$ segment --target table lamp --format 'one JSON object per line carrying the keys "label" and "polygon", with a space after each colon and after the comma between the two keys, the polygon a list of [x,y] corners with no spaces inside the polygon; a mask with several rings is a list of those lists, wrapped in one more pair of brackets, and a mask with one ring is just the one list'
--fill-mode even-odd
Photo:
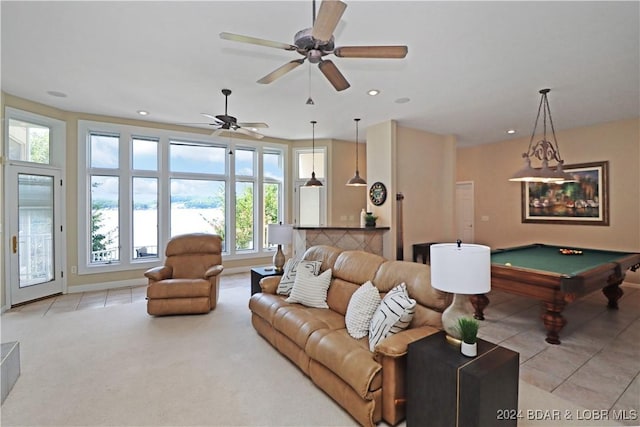
{"label": "table lamp", "polygon": [[457,326],[459,317],[471,317],[467,295],[482,294],[489,292],[491,287],[491,269],[490,250],[488,246],[472,244],[463,244],[459,239],[456,243],[433,244],[430,248],[431,276],[431,284],[433,288],[454,294],[452,304],[442,313],[442,321],[443,327],[448,336],[457,340],[461,338]]}
{"label": "table lamp", "polygon": [[282,245],[291,243],[292,239],[292,232],[293,228],[292,225],[281,224],[268,224],[268,244],[277,244],[277,250],[273,257],[273,262],[276,272],[280,273],[283,272],[283,268],[285,263],[285,257],[282,249]]}

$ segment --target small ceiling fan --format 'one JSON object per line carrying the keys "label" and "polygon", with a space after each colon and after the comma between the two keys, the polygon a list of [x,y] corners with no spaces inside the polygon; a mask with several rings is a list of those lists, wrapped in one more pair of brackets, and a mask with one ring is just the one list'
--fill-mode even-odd
{"label": "small ceiling fan", "polygon": [[252,37],[224,32],[219,34],[222,39],[253,44],[296,52],[303,56],[303,58],[290,61],[260,79],[257,83],[269,84],[304,63],[307,58],[310,63],[317,64],[321,71],[338,92],[350,87],[349,83],[331,60],[324,60],[323,57],[330,54],[343,58],[377,58],[400,59],[405,57],[408,51],[407,46],[349,46],[335,47],[333,32],[337,26],[347,6],[346,4],[338,0],[322,0],[316,20],[316,13],[315,0],[313,0],[312,9],[313,7],[312,27],[298,31],[294,37],[294,45]]}
{"label": "small ceiling fan", "polygon": [[[234,131],[240,133],[259,139],[265,138],[262,134],[250,129],[264,128],[268,128],[267,123],[257,122],[237,122],[236,117],[228,115],[228,97],[233,92],[229,89],[222,89],[222,93],[225,97],[225,110],[224,115],[214,115],[206,113],[200,113],[205,117],[213,120],[213,122],[205,123],[214,126],[218,128],[211,135],[217,135],[225,131]],[[206,124],[204,123],[190,123],[193,124]]]}

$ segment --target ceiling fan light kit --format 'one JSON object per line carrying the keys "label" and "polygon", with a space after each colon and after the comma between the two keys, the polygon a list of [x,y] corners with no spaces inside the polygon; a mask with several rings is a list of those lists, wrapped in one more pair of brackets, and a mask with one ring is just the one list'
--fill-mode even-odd
{"label": "ceiling fan light kit", "polygon": [[308,59],[310,63],[318,65],[322,73],[337,91],[343,91],[351,86],[332,61],[322,59],[325,55],[333,54],[337,57],[346,58],[374,58],[401,59],[407,56],[408,50],[407,46],[349,46],[335,47],[335,40],[333,34],[347,6],[344,2],[337,0],[323,0],[320,6],[316,20],[315,7],[315,0],[312,1],[312,27],[301,30],[294,35],[294,45],[253,37],[224,32],[220,34],[221,39],[252,44],[290,51],[295,51],[304,57],[302,59],[294,60],[278,68],[257,81],[262,84],[269,84],[296,68]]}

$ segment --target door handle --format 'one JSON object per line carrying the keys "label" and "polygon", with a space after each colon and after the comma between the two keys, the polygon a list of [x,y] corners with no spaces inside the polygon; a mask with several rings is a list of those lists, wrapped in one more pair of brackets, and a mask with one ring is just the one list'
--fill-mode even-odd
{"label": "door handle", "polygon": [[17,253],[17,236],[13,235],[15,236],[12,236],[12,249],[14,254]]}

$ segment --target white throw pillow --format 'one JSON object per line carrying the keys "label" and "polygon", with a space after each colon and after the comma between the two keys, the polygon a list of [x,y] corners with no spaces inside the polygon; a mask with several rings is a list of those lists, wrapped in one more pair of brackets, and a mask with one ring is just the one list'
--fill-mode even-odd
{"label": "white throw pillow", "polygon": [[309,261],[298,259],[294,259],[290,258],[286,263],[284,268],[284,272],[278,285],[276,292],[277,294],[289,296],[289,295],[294,284],[297,272],[301,269],[305,269],[312,272],[313,275],[318,275],[322,262],[320,261]]}
{"label": "white throw pillow", "polygon": [[416,301],[410,298],[407,292],[406,283],[401,283],[388,292],[382,300],[380,305],[374,314],[369,329],[369,340],[370,350],[373,352],[377,344],[387,337],[406,329],[409,325],[415,312]]}
{"label": "white throw pillow", "polygon": [[364,338],[369,333],[369,329],[372,318],[381,301],[380,295],[378,289],[373,285],[371,281],[367,281],[358,288],[350,298],[346,312],[345,319],[346,327],[349,335],[356,339]]}
{"label": "white throw pillow", "polygon": [[330,285],[332,270],[330,269],[315,277],[309,270],[302,269],[297,272],[294,284],[289,297],[285,301],[291,303],[300,303],[306,306],[318,308],[329,308],[326,302],[327,292]]}

